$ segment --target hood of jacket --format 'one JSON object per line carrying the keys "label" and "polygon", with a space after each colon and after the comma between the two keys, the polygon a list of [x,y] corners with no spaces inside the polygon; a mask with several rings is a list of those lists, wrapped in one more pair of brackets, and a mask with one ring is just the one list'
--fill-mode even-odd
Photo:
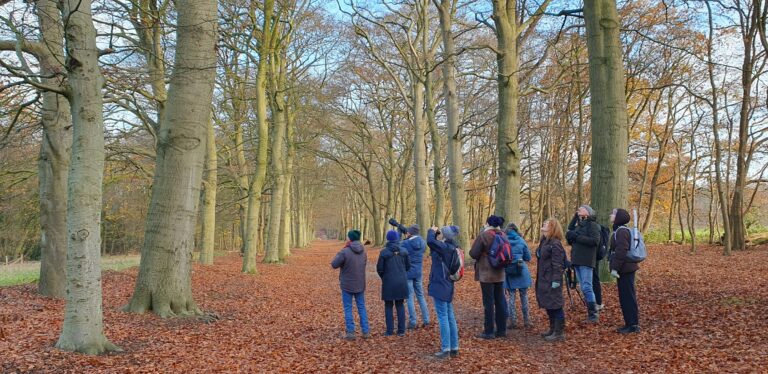
{"label": "hood of jacket", "polygon": [[402,256],[407,254],[407,250],[401,247],[399,242],[387,242],[385,246],[381,251],[380,256],[384,258],[388,258],[394,256],[395,252],[399,252]]}
{"label": "hood of jacket", "polygon": [[365,250],[364,246],[359,242],[361,241],[352,241],[348,246],[354,253],[359,254],[364,252]]}

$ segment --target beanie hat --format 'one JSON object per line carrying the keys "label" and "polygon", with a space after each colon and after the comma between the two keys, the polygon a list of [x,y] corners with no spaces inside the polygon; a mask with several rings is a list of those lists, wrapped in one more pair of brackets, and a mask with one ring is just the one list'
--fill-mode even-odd
{"label": "beanie hat", "polygon": [[619,227],[617,226],[626,225],[630,220],[630,216],[628,212],[624,209],[620,208],[616,210],[614,222],[614,226]]}
{"label": "beanie hat", "polygon": [[397,231],[391,230],[389,230],[386,234],[386,240],[389,242],[398,241],[400,240],[400,236]]}
{"label": "beanie hat", "polygon": [[494,215],[490,215],[487,220],[487,224],[492,227],[499,227],[503,226],[504,222],[505,221],[503,217]]}
{"label": "beanie hat", "polygon": [[361,232],[357,230],[351,230],[347,233],[347,237],[352,241],[359,241],[361,237]]}
{"label": "beanie hat", "polygon": [[506,229],[506,233],[507,232],[513,231],[519,234],[519,230],[517,226],[513,223],[509,223]]}
{"label": "beanie hat", "polygon": [[459,227],[451,225],[452,226],[445,226],[440,229],[440,231],[445,239],[449,240],[453,240],[455,237],[459,235]]}
{"label": "beanie hat", "polygon": [[418,235],[420,232],[420,228],[418,224],[414,224],[409,227],[408,226],[407,232],[412,235]]}
{"label": "beanie hat", "polygon": [[578,208],[584,208],[588,213],[589,217],[593,217],[595,216],[595,212],[593,209],[593,208],[588,205],[584,204],[585,205],[582,205]]}

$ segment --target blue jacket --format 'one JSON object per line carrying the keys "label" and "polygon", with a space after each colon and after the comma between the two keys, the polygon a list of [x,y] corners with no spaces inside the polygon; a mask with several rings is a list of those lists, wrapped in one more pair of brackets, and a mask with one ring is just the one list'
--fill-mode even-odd
{"label": "blue jacket", "polygon": [[426,242],[420,236],[416,235],[400,242],[403,249],[407,250],[410,263],[410,269],[407,275],[407,279],[421,279],[423,276],[423,258],[426,248]]}
{"label": "blue jacket", "polygon": [[410,263],[408,257],[408,251],[401,248],[399,241],[389,241],[381,251],[377,263],[377,272],[382,280],[382,300],[388,301],[397,300],[403,300],[408,298],[409,292],[407,280],[407,272],[410,268]]}
{"label": "blue jacket", "polygon": [[450,240],[442,241],[437,240],[434,230],[429,229],[427,235],[427,244],[431,250],[430,254],[431,258],[431,266],[428,289],[428,295],[445,302],[452,302],[454,294],[454,283],[448,277],[448,271],[444,261],[458,246]]}
{"label": "blue jacket", "polygon": [[526,263],[531,261],[531,253],[524,239],[515,232],[511,231],[506,234],[510,244],[514,262],[506,268],[517,266],[516,262],[520,259],[522,260],[522,272],[518,275],[510,275],[509,271],[505,271],[505,287],[508,289],[519,289],[532,287],[532,278]]}

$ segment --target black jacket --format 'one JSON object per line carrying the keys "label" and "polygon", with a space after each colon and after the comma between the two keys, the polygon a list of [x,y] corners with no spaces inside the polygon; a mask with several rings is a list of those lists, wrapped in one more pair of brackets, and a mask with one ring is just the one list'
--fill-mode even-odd
{"label": "black jacket", "polygon": [[377,265],[377,272],[382,280],[382,300],[389,301],[407,299],[409,294],[407,273],[410,268],[410,263],[407,250],[401,248],[399,242],[387,242],[385,248],[381,250]]}
{"label": "black jacket", "polygon": [[582,221],[575,215],[568,227],[568,231],[566,235],[566,239],[571,246],[571,261],[573,266],[587,266],[592,268],[596,268],[596,257],[598,248],[600,241],[600,226],[596,221],[594,215]]}

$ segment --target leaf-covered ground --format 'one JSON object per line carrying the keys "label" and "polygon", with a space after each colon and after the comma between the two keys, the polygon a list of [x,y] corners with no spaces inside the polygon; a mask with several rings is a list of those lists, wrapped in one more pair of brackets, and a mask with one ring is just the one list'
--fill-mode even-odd
{"label": "leaf-covered ground", "polygon": [[597,326],[580,325],[585,313],[582,305],[567,311],[567,341],[559,343],[545,343],[537,333],[544,328],[545,314],[537,308],[531,292],[531,306],[535,329],[511,331],[508,338],[486,341],[475,338],[482,326],[482,308],[479,287],[470,273],[459,282],[455,304],[460,334],[460,358],[441,361],[429,357],[439,348],[439,333],[435,326],[407,333],[406,337],[384,337],[383,304],[379,299],[381,285],[374,269],[379,250],[370,249],[367,297],[373,339],[350,342],[341,339],[343,318],[336,271],[330,269],[329,262],[342,243],[329,241],[315,243],[312,248],[295,250],[286,265],[260,265],[258,277],[240,274],[241,258],[236,254],[218,258],[215,267],[195,266],[193,280],[196,300],[204,310],[217,314],[221,319],[209,325],[196,319],[160,319],[151,315],[130,315],[117,310],[129,299],[137,272],[135,268],[120,272],[109,271],[104,274],[104,305],[106,336],[126,351],[97,357],[62,352],[53,348],[61,327],[63,302],[36,296],[34,285],[0,288],[0,372],[421,372],[610,372],[764,372],[768,361],[768,251],[764,248],[740,252],[728,258],[721,256],[719,247],[702,248],[695,256],[682,246],[651,247],[649,259],[643,264],[638,283],[642,333],[623,337],[613,331],[621,322],[615,285],[604,285],[606,307]]}

